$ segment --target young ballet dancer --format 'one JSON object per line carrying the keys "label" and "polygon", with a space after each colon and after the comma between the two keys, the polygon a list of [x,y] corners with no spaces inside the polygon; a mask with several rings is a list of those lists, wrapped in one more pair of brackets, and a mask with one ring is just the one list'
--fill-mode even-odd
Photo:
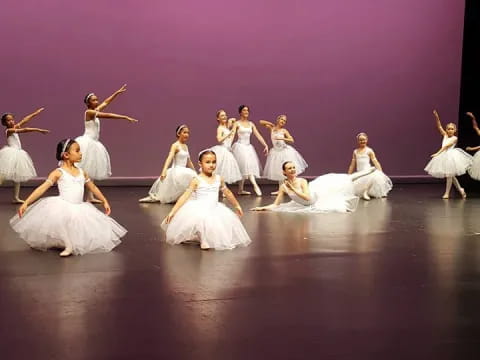
{"label": "young ballet dancer", "polygon": [[[287,120],[287,115],[279,115],[275,124],[265,120],[260,120],[260,124],[270,130],[271,134],[272,147],[269,152],[264,169],[263,175],[266,179],[277,181],[280,187],[284,179],[283,173],[281,169],[284,162],[289,161],[295,162],[297,174],[299,175],[304,172],[308,165],[298,151],[286,143],[294,144],[294,139],[285,127]],[[276,191],[271,194],[275,195],[279,192]]]}
{"label": "young ballet dancer", "polygon": [[257,154],[254,148],[250,143],[250,138],[252,133],[256,136],[259,141],[264,147],[264,152],[267,156],[269,149],[264,139],[258,131],[254,123],[249,120],[249,116],[250,108],[246,105],[241,105],[239,108],[240,119],[236,121],[238,140],[233,145],[232,150],[240,169],[242,175],[242,179],[239,184],[238,195],[250,195],[250,192],[244,191],[244,183],[246,179],[249,179],[253,186],[255,192],[257,196],[261,196],[262,193],[256,181],[255,177],[260,177],[261,169],[261,165]]}
{"label": "young ballet dancer", "polygon": [[441,197],[444,199],[448,199],[450,194],[452,183],[464,199],[466,198],[465,190],[461,187],[456,177],[457,176],[465,174],[472,164],[472,156],[468,154],[464,151],[455,147],[458,138],[455,135],[457,129],[455,124],[451,123],[447,124],[445,129],[443,129],[437,110],[433,110],[433,112],[438,130],[443,137],[441,148],[435,153],[431,155],[432,158],[427,165],[424,170],[434,177],[441,178],[446,178],[446,187],[444,195]]}
{"label": "young ballet dancer", "polygon": [[[374,167],[350,175],[344,174],[329,174],[323,175],[308,183],[305,179],[297,177],[296,166],[294,162],[288,161],[282,165],[283,173],[286,179],[280,187],[278,194],[273,204],[267,206],[255,207],[251,211],[263,211],[267,210],[283,212],[306,212],[310,213],[325,212],[351,212],[355,211],[358,203],[358,198],[354,193],[354,187],[353,182],[375,171]],[[283,199],[286,194],[292,200],[286,203],[282,203]]]}
{"label": "young ballet dancer", "polygon": [[[85,127],[84,135],[80,136],[75,139],[80,146],[83,156],[82,161],[77,165],[87,172],[92,180],[102,180],[111,176],[111,167],[109,154],[104,145],[99,141],[100,129],[100,118],[121,119],[134,123],[139,121],[128,116],[112,113],[102,112],[118,95],[126,91],[126,85],[124,85],[109,97],[100,103],[98,98],[94,93],[90,93],[85,96],[84,101],[87,107],[84,117]],[[101,201],[94,198],[92,193],[88,189],[87,194],[88,202],[100,203]]]}
{"label": "young ballet dancer", "polygon": [[182,195],[189,185],[191,181],[196,175],[195,169],[190,157],[187,143],[190,135],[190,131],[187,125],[179,125],[176,130],[177,141],[172,144],[167,158],[164,164],[160,177],[153,184],[149,191],[149,195],[139,200],[139,202],[146,203],[158,202],[165,203],[174,203]]}
{"label": "young ballet dancer", "polygon": [[[109,216],[111,209],[107,200],[89,177],[85,171],[75,165],[82,157],[79,144],[74,139],[66,139],[57,144],[56,157],[60,162],[60,167],[52,171],[45,182],[35,189],[18,210],[18,214],[9,221],[12,227],[33,249],[46,250],[50,248],[64,248],[59,256],[80,255],[88,253],[108,252],[120,243],[120,238],[125,235],[126,230]],[[102,203],[105,210],[105,215],[91,204],[83,201],[84,186],[91,191]],[[58,186],[59,196],[47,197],[33,204],[40,197],[56,182]]]}
{"label": "young ballet dancer", "polygon": [[348,174],[352,174],[356,171],[362,171],[368,169],[373,165],[378,170],[362,178],[355,182],[355,194],[366,200],[370,200],[370,197],[379,198],[386,197],[392,188],[393,186],[389,177],[384,174],[382,167],[373,150],[368,145],[368,137],[366,133],[362,132],[356,136],[358,147],[354,150],[351,162],[348,170]]}
{"label": "young ballet dancer", "polygon": [[[469,175],[474,179],[476,180],[480,180],[480,150],[479,152],[480,146],[470,147],[471,146],[467,147],[466,148],[467,151],[476,151],[475,155],[473,157],[472,164],[471,166],[468,170]],[[474,129],[476,133],[480,136],[480,129],[478,126],[475,116],[471,112],[467,112],[466,115],[470,117],[472,120],[472,124]]]}
{"label": "young ballet dancer", "polygon": [[36,176],[36,172],[32,160],[26,151],[22,149],[18,133],[39,132],[46,135],[50,130],[36,128],[22,127],[36,116],[42,112],[45,108],[41,108],[26,116],[19,122],[15,124],[15,116],[11,113],[6,113],[1,116],[1,123],[6,128],[5,132],[7,141],[7,145],[0,150],[0,185],[5,180],[10,180],[14,182],[13,193],[13,203],[18,204],[24,202],[20,198],[20,183],[27,181]]}
{"label": "young ballet dancer", "polygon": [[219,144],[211,148],[216,154],[217,161],[216,168],[216,173],[222,177],[227,184],[231,184],[243,179],[237,162],[232,153],[231,147],[233,139],[235,136],[236,128],[235,119],[228,119],[225,110],[219,110],[216,115],[218,123],[216,139]]}
{"label": "young ballet dancer", "polygon": [[199,241],[201,249],[208,249],[225,250],[247,245],[252,241],[237,216],[222,203],[218,201],[220,189],[235,210],[238,216],[244,215],[242,209],[233,194],[226,186],[224,181],[220,176],[215,174],[216,162],[216,155],[212,150],[206,149],[199,154],[200,173],[191,182],[188,188],[178,200],[162,224],[162,228],[166,231],[166,242],[170,244],[178,244],[193,241]]}

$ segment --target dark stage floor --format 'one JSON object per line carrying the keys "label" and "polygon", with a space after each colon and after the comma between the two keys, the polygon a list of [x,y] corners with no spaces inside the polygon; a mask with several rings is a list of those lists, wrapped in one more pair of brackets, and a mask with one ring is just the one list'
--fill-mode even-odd
{"label": "dark stage floor", "polygon": [[[171,206],[154,204],[140,205],[135,201],[146,194],[147,188],[103,188],[111,202],[114,217],[130,231],[113,253],[61,259],[54,250],[44,253],[31,250],[17,238],[7,224],[16,207],[9,204],[11,189],[0,188],[0,359],[129,359],[210,359],[480,359],[480,198],[441,200],[443,185],[398,185],[387,199],[361,203],[354,214],[314,214],[247,213],[243,221],[253,240],[252,246],[225,252],[203,251],[191,245],[173,247],[163,243],[164,235],[159,226]],[[272,198],[241,197],[244,209],[272,201]]]}

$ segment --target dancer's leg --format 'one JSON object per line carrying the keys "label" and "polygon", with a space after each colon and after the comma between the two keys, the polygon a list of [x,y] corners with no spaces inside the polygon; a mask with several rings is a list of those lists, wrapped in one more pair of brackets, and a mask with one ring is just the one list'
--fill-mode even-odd
{"label": "dancer's leg", "polygon": [[448,199],[449,197],[450,192],[453,180],[453,178],[451,177],[447,177],[446,180],[446,186],[444,195],[441,197],[444,199]]}

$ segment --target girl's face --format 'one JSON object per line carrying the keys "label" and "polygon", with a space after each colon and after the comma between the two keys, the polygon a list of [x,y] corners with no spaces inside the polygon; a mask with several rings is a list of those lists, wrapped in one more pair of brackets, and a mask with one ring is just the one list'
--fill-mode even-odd
{"label": "girl's face", "polygon": [[64,160],[68,160],[74,163],[80,162],[82,159],[82,154],[80,150],[80,147],[78,143],[74,142],[69,148],[67,153],[63,155]]}
{"label": "girl's face", "polygon": [[357,140],[359,147],[363,147],[367,146],[368,140],[368,138],[364,135],[360,135],[357,139]]}
{"label": "girl's face", "polygon": [[227,115],[225,111],[221,111],[218,116],[217,118],[218,122],[222,125],[226,125],[227,121]]}
{"label": "girl's face", "polygon": [[244,107],[241,111],[241,114],[242,118],[248,118],[249,116],[249,109],[248,107]]}
{"label": "girl's face", "polygon": [[290,179],[295,177],[296,175],[296,168],[294,163],[290,162],[285,165],[283,172],[286,177]]}
{"label": "girl's face", "polygon": [[184,127],[181,131],[179,135],[178,136],[179,141],[182,142],[187,142],[189,138],[190,132],[188,127]]}
{"label": "girl's face", "polygon": [[89,98],[88,103],[88,107],[90,108],[94,108],[98,107],[99,103],[98,97],[95,95],[93,95]]}
{"label": "girl's face", "polygon": [[284,116],[280,116],[277,120],[277,124],[279,127],[283,127],[285,126],[287,122],[287,118]]}
{"label": "girl's face", "polygon": [[449,137],[454,136],[456,132],[456,128],[454,124],[448,124],[446,128],[446,132]]}
{"label": "girl's face", "polygon": [[7,114],[5,118],[6,127],[9,128],[10,128],[14,127],[15,123],[15,120],[13,115],[11,114]]}
{"label": "girl's face", "polygon": [[202,172],[206,175],[212,175],[216,168],[216,155],[212,154],[205,154],[204,156],[203,154],[201,161],[199,161],[199,164]]}

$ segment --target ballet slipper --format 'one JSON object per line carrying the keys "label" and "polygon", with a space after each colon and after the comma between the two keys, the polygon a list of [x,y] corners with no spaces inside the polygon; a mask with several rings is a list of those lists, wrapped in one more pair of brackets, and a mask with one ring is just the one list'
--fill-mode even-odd
{"label": "ballet slipper", "polygon": [[442,196],[442,199],[449,199],[449,195],[445,194]]}
{"label": "ballet slipper", "polygon": [[371,200],[370,196],[368,195],[368,191],[364,191],[363,195],[362,193],[362,198],[367,201]]}
{"label": "ballet slipper", "polygon": [[272,191],[270,195],[274,196],[278,195],[279,191],[274,191],[273,193]]}
{"label": "ballet slipper", "polygon": [[68,256],[72,255],[72,248],[65,248],[59,255],[62,257],[68,257]]}
{"label": "ballet slipper", "polygon": [[138,200],[138,202],[143,203],[152,203],[159,202],[150,196],[148,196],[143,198],[142,198]]}
{"label": "ballet slipper", "polygon": [[258,186],[257,184],[255,187],[254,185],[254,191],[257,196],[262,196],[262,193],[259,187]]}
{"label": "ballet slipper", "polygon": [[459,191],[461,195],[462,199],[466,199],[467,197],[467,195],[464,189],[465,188],[460,188]]}
{"label": "ballet slipper", "polygon": [[251,195],[251,193],[247,191],[243,190],[241,191],[240,192],[239,190],[238,195]]}

